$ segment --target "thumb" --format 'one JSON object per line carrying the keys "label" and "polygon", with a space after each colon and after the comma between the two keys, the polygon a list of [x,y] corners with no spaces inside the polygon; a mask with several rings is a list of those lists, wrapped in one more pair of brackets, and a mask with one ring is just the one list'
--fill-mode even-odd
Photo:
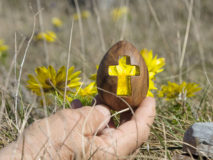
{"label": "thumb", "polygon": [[87,107],[87,106],[74,110],[77,111],[80,116],[79,122],[79,126],[81,126],[81,133],[82,133],[86,136],[90,136],[106,127],[106,126],[109,122],[110,118],[110,112],[108,108],[104,105],[97,105],[94,107]]}

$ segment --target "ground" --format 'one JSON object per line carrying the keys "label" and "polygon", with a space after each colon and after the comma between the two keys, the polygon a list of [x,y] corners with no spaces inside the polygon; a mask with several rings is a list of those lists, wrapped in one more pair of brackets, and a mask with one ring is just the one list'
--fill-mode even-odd
{"label": "ground", "polygon": [[[67,64],[67,56],[69,52],[69,48],[71,45],[70,58],[70,65],[75,66],[77,70],[82,70],[82,78],[85,82],[89,82],[90,75],[96,72],[96,67],[100,62],[103,56],[110,47],[119,40],[124,39],[134,44],[139,51],[144,48],[151,49],[156,56],[165,58],[166,65],[163,72],[159,73],[155,80],[155,85],[159,89],[169,81],[178,83],[182,81],[198,83],[202,89],[196,95],[183,101],[175,100],[170,101],[157,97],[157,90],[154,94],[157,102],[157,115],[148,141],[130,156],[133,159],[173,159],[174,155],[182,153],[182,141],[185,130],[195,122],[200,121],[204,122],[213,120],[212,91],[213,87],[211,82],[213,77],[212,71],[213,33],[212,23],[213,12],[212,8],[213,2],[210,0],[203,1],[199,0],[187,0],[177,1],[164,0],[160,1],[148,0],[141,0],[129,1],[121,0],[109,5],[103,4],[106,0],[101,1],[92,5],[93,7],[79,4],[80,11],[86,10],[90,12],[89,16],[80,20],[73,19],[73,15],[77,12],[76,8],[65,0],[28,1],[16,0],[9,1],[0,1],[0,39],[4,39],[5,43],[8,47],[7,56],[0,59],[0,102],[1,106],[0,133],[0,148],[6,145],[17,138],[18,132],[31,123],[36,119],[47,116],[45,113],[37,96],[30,92],[26,87],[27,75],[34,73],[34,69],[39,66],[46,66],[51,65],[57,69],[62,66]],[[34,40],[38,32],[52,30],[57,34],[57,40],[52,43]],[[112,10],[122,6],[128,6],[128,13],[124,16],[117,20],[112,18]],[[52,21],[52,17],[59,17],[63,23],[62,27],[58,28],[53,26]],[[52,114],[55,110],[51,108],[47,114]],[[19,123],[15,123],[16,117],[21,119]],[[70,36],[71,28],[74,33]],[[70,38],[72,38],[72,42],[70,46]],[[17,92],[17,86],[19,86],[19,92]],[[32,39],[31,34],[35,34]]]}

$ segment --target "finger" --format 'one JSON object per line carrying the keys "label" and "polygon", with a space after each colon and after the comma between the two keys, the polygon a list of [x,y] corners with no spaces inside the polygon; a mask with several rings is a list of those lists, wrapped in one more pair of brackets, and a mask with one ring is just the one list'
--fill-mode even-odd
{"label": "finger", "polygon": [[98,137],[99,136],[103,134],[105,134],[111,132],[111,131],[116,129],[116,127],[112,119],[113,118],[111,118],[107,126],[102,130],[98,133]]}
{"label": "finger", "polygon": [[[101,130],[106,127],[110,119],[110,112],[108,108],[103,105],[98,105],[94,107],[90,107],[86,106],[78,109],[73,109],[63,110],[60,112],[56,113],[56,114],[60,120],[60,124],[54,125],[61,129],[54,130],[55,139],[60,139],[55,145],[59,155],[63,157],[67,157],[71,155],[69,154],[75,153],[76,155],[80,153],[86,144],[87,143],[85,137],[92,136],[96,134],[100,130]],[[56,117],[52,117],[55,119],[56,121]],[[63,134],[61,133],[63,130]]]}
{"label": "finger", "polygon": [[113,133],[116,129],[117,128],[108,127],[110,128],[107,128],[103,129],[100,135],[108,135]]}
{"label": "finger", "polygon": [[47,130],[46,123],[44,122],[48,121],[50,126],[49,127],[52,138],[57,140],[57,142],[61,142],[66,141],[67,145],[71,144],[75,141],[78,141],[80,145],[82,136],[91,136],[96,133],[100,130],[106,127],[110,119],[110,112],[108,108],[103,105],[98,105],[94,107],[90,107],[86,106],[78,109],[66,109],[59,111],[54,115],[51,116],[47,119],[39,123],[40,127],[43,131],[49,133],[45,130]]}
{"label": "finger", "polygon": [[80,115],[80,125],[82,133],[86,136],[89,136],[94,134],[106,127],[106,126],[109,122],[110,118],[110,112],[109,110],[106,106],[102,105],[97,105],[94,107],[84,107],[76,110]]}
{"label": "finger", "polygon": [[136,111],[135,114],[130,121],[128,121],[120,126],[119,128],[113,131],[109,134],[109,133],[101,135],[101,138],[108,144],[114,146],[114,149],[116,149],[115,153],[118,153],[118,155],[127,155],[130,153],[147,140],[150,132],[150,127],[152,124],[154,120],[155,114],[155,102],[154,98],[147,97],[142,103]]}

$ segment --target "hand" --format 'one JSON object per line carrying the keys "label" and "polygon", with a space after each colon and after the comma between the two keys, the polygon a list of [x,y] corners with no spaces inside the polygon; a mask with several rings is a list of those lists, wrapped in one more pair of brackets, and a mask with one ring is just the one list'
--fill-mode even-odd
{"label": "hand", "polygon": [[[134,151],[138,147],[147,140],[150,132],[150,127],[154,121],[155,113],[155,99],[148,97],[141,104],[137,109],[131,119],[125,122],[116,129],[107,127],[111,117],[107,106],[101,105],[97,105],[94,107],[84,107],[76,109],[65,109],[57,112],[56,114],[42,120],[39,120],[35,122],[25,130],[24,134],[14,143],[5,148],[0,151],[0,159],[12,159],[11,156],[15,159],[20,159],[24,156],[24,159],[62,159],[66,160],[75,159],[88,159],[92,156],[92,159],[125,159],[126,156]],[[12,151],[17,150],[16,153]]]}

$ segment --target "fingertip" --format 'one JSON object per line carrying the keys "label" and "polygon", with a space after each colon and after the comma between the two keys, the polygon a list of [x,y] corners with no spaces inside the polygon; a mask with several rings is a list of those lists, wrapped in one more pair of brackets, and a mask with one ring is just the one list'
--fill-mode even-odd
{"label": "fingertip", "polygon": [[110,110],[106,107],[108,106],[101,105],[97,105],[94,107],[100,114],[99,115],[99,119],[103,119],[101,121],[101,123],[98,129],[98,132],[102,131],[107,125],[109,123],[111,115],[110,117]]}
{"label": "fingertip", "polygon": [[148,108],[152,109],[153,112],[155,112],[156,103],[155,98],[151,97],[146,97],[142,102],[139,107],[140,108]]}
{"label": "fingertip", "polygon": [[146,103],[152,104],[154,107],[156,102],[154,97],[146,97],[142,102],[141,104]]}
{"label": "fingertip", "polygon": [[102,104],[101,97],[98,95],[97,94],[93,100],[92,105],[97,109],[105,116],[109,116],[112,114],[110,112],[110,108],[106,105],[103,103]]}
{"label": "fingertip", "polygon": [[150,104],[149,104],[152,110],[152,112],[155,116],[156,112],[156,99],[153,97],[147,97]]}
{"label": "fingertip", "polygon": [[97,105],[94,107],[106,117],[110,117],[110,111],[108,107],[104,105]]}
{"label": "fingertip", "polygon": [[114,128],[106,128],[102,130],[100,134],[101,135],[112,135],[113,133],[113,131],[114,133],[116,129]]}
{"label": "fingertip", "polygon": [[137,109],[135,113],[136,117],[140,119],[144,119],[144,120],[148,118],[148,117],[152,117],[153,120],[156,114],[155,107],[156,107],[156,103],[155,98],[151,97],[146,97]]}
{"label": "fingertip", "polygon": [[85,126],[84,131],[81,132],[83,132],[85,136],[90,136],[104,129],[109,122],[110,120],[110,112],[108,108],[106,106],[102,105],[97,105],[93,107],[89,106],[85,106],[81,108],[74,110],[75,111],[76,111],[81,114],[79,114],[81,119],[80,120],[79,126],[83,128],[82,126]]}

